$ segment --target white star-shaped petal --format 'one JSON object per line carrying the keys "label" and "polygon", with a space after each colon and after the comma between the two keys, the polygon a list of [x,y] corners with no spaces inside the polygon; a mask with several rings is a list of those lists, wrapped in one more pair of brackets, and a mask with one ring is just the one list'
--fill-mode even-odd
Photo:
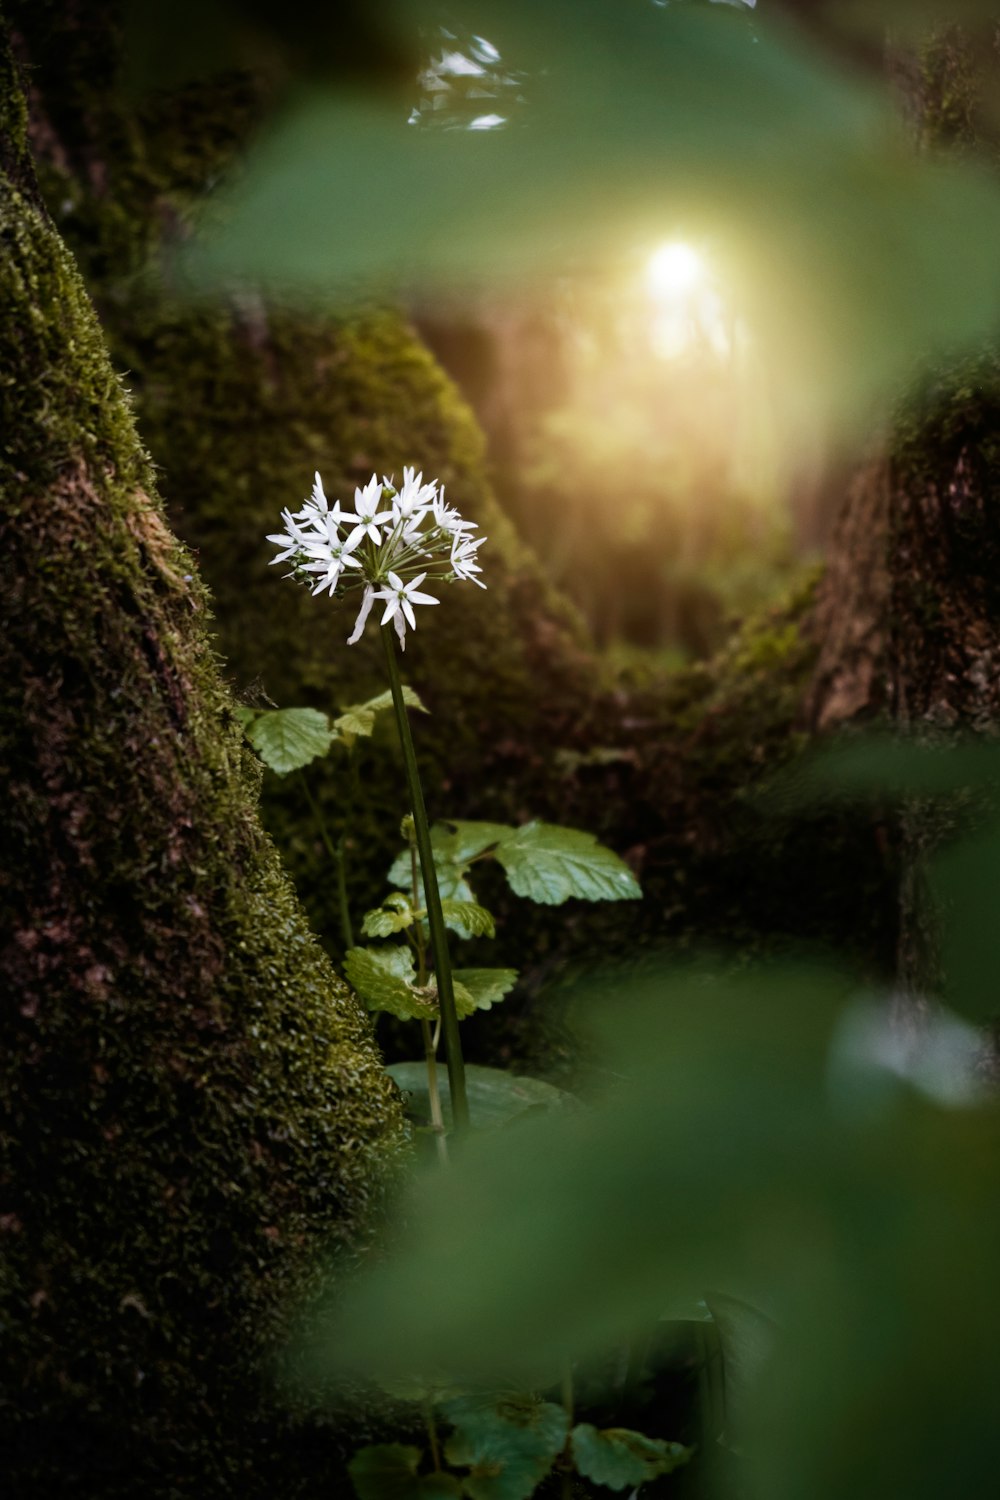
{"label": "white star-shaped petal", "polygon": [[437,605],[440,601],[432,596],[419,592],[419,585],[427,575],[422,573],[405,583],[393,572],[389,572],[388,577],[389,587],[376,592],[375,597],[386,601],[386,607],[380,623],[384,626],[400,613],[413,629],[416,625],[413,604]]}

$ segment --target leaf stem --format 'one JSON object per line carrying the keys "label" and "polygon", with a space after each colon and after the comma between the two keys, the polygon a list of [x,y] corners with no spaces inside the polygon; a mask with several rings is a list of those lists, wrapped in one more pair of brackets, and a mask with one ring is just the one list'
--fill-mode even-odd
{"label": "leaf stem", "polygon": [[[427,982],[426,955],[422,921],[419,917],[415,923],[415,940],[418,962],[418,973],[417,982],[419,986],[424,986]],[[419,905],[420,898],[417,849],[412,840],[410,846],[412,906],[414,911],[422,910]]]}
{"label": "leaf stem", "polygon": [[566,1412],[569,1425],[572,1428],[574,1416],[574,1388],[572,1366],[568,1359],[563,1368],[561,1388],[562,1403]]}
{"label": "leaf stem", "polygon": [[413,742],[403,695],[395,644],[391,627],[382,625],[381,630],[406,775],[423,882],[444,1040],[454,1128],[456,1135],[468,1130],[469,1120],[464,1067],[446,934],[426,811]]}
{"label": "leaf stem", "polygon": [[442,1163],[447,1163],[449,1159],[447,1141],[438,1085],[436,1049],[429,1021],[421,1018],[420,1022],[424,1044],[431,1117],[432,1124],[435,1130],[438,1154]]}
{"label": "leaf stem", "polygon": [[428,1398],[424,1403],[424,1416],[434,1470],[435,1473],[441,1473],[440,1449],[432,1399]]}
{"label": "leaf stem", "polygon": [[567,1436],[562,1455],[561,1492],[563,1500],[570,1500],[573,1491],[572,1478],[572,1431],[574,1419],[574,1387],[571,1361],[567,1360],[563,1367],[561,1387],[562,1402],[567,1418]]}
{"label": "leaf stem", "polygon": [[299,777],[324,846],[335,867],[336,873],[339,915],[342,935],[346,948],[354,948],[354,940],[347,895],[343,837],[336,846],[332,842],[326,822],[318,805],[313,796],[306,776],[300,770]]}

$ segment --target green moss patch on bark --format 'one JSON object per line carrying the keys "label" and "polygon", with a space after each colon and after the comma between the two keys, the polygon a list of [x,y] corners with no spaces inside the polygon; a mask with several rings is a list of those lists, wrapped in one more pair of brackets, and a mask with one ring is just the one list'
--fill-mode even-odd
{"label": "green moss patch on bark", "polygon": [[0,184],[0,560],[6,625],[0,642],[0,755],[7,795],[0,865],[2,1012],[0,1087],[4,1145],[0,1199],[4,1470],[9,1495],[258,1494],[299,1494],[334,1462],[317,1440],[298,1441],[269,1391],[267,1364],[282,1327],[285,1296],[306,1277],[321,1243],[358,1247],[383,1199],[403,1125],[365,1017],[316,944],[257,812],[259,773],[234,721],[207,631],[206,599],[189,554],[170,536],[154,494],[153,475],[81,281],[50,223],[10,178]]}

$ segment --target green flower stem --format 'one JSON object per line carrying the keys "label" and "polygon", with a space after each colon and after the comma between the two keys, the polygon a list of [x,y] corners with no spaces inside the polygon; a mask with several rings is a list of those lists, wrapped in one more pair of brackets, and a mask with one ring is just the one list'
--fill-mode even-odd
{"label": "green flower stem", "polygon": [[324,846],[335,867],[337,883],[338,905],[342,936],[347,949],[355,947],[347,894],[344,845],[343,839],[335,846],[332,841],[324,818],[318,805],[313,797],[308,781],[304,774],[300,770],[299,777]]}
{"label": "green flower stem", "polygon": [[431,1120],[435,1130],[438,1155],[441,1162],[445,1164],[449,1161],[448,1147],[437,1077],[437,1063],[436,1050],[429,1021],[421,1018],[421,1024],[425,1052]]}
{"label": "green flower stem", "polygon": [[469,1115],[458,1019],[454,997],[449,952],[426,811],[407,712],[404,701],[395,644],[391,627],[381,626],[391,690],[403,756],[423,882],[441,1017],[452,1109],[453,1126],[456,1133],[463,1133],[469,1127]]}
{"label": "green flower stem", "polygon": [[[437,1074],[437,1053],[438,1037],[433,1034],[429,1020],[421,1019],[420,1023],[424,1045],[431,1119],[436,1131],[436,1143],[439,1158],[445,1165],[449,1159]],[[417,984],[421,987],[427,983],[426,955],[422,924],[419,920],[415,923],[415,937],[410,938],[416,950],[417,968]],[[410,847],[412,900],[414,911],[420,906],[418,860],[416,848],[412,842]]]}

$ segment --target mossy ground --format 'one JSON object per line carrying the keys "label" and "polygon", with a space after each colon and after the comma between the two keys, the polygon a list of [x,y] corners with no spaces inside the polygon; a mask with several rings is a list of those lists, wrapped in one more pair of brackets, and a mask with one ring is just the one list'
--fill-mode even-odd
{"label": "mossy ground", "polygon": [[189,553],[172,538],[155,495],[154,477],[80,277],[34,193],[9,55],[2,54],[0,113],[8,142],[0,185],[0,473],[3,599],[0,753],[8,795],[0,864],[3,998],[0,1082],[4,1142],[1,1205],[4,1493],[14,1496],[216,1495],[317,1492],[318,1475],[333,1483],[337,1446],[287,1417],[271,1391],[268,1370],[292,1288],[306,1284],[321,1245],[360,1247],[381,1205],[403,1137],[400,1112],[363,1014],[318,947],[256,812],[260,773],[235,724],[208,633],[207,602]]}

